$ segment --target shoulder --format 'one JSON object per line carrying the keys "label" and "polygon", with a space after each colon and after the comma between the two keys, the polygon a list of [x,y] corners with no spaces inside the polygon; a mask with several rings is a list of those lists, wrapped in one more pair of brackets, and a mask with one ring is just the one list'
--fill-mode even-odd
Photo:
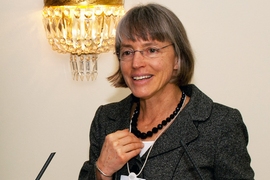
{"label": "shoulder", "polygon": [[219,139],[226,138],[229,136],[236,137],[242,137],[247,144],[248,139],[248,135],[246,126],[242,118],[242,116],[239,110],[219,103],[215,102],[195,86],[190,84],[187,88],[187,92],[191,96],[190,101],[185,110],[189,115],[194,123],[198,125],[198,130],[203,134],[207,134],[207,137],[215,138]]}
{"label": "shoulder", "polygon": [[239,110],[235,108],[227,106],[223,104],[215,102],[205,94],[196,87],[197,86],[192,85],[191,87],[192,91],[191,96],[191,101],[189,109],[190,115],[192,117],[193,121],[197,121],[200,125],[201,130],[205,128],[205,131],[207,128],[212,135],[220,135],[218,137],[224,136],[224,135],[229,133],[231,134],[236,133],[236,134],[240,133],[247,137],[247,130]]}
{"label": "shoulder", "polygon": [[217,119],[221,120],[226,117],[230,117],[239,119],[241,116],[240,112],[236,109],[219,103],[215,102],[198,88],[194,85],[188,85],[183,87],[182,86],[183,91],[189,96],[190,96],[190,101],[186,109],[190,112],[189,113],[193,120],[199,121],[203,121],[211,119]]}
{"label": "shoulder", "polygon": [[216,117],[216,116],[220,117],[220,119],[227,117],[230,117],[234,119],[238,119],[241,118],[241,115],[238,109],[234,108],[221,104],[217,103],[213,103],[212,107],[212,111],[211,115],[212,117]]}

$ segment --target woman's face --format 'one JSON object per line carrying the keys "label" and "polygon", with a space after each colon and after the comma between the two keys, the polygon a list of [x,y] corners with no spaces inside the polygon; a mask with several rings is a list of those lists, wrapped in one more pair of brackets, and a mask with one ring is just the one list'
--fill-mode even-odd
{"label": "woman's face", "polygon": [[[170,42],[148,41],[139,40],[135,41],[127,40],[123,40],[121,45],[120,54],[120,68],[124,78],[127,85],[135,96],[139,98],[146,99],[150,98],[156,95],[160,95],[165,94],[170,92],[170,88],[172,87],[170,83],[171,78],[178,68],[178,59],[176,55],[173,47]],[[137,51],[141,51],[146,50],[142,53]],[[151,57],[146,57],[148,55]],[[159,50],[159,48],[163,48]]]}

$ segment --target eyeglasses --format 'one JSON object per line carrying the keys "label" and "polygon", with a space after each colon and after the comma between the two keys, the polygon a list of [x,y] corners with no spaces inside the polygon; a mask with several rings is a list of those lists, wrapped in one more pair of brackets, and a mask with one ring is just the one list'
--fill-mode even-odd
{"label": "eyeglasses", "polygon": [[128,49],[130,50],[124,49],[119,51],[121,52],[117,53],[116,53],[118,57],[121,61],[128,61],[133,59],[136,52],[140,52],[143,57],[151,59],[149,58],[155,58],[159,57],[160,53],[160,50],[170,46],[174,44],[170,44],[165,46],[164,46],[160,48],[147,47],[147,48],[140,50],[136,50]]}

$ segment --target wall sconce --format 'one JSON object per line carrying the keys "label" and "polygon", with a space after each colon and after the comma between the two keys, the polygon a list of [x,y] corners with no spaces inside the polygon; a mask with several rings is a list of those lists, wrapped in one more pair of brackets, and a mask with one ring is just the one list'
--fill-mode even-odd
{"label": "wall sconce", "polygon": [[124,0],[44,0],[43,17],[43,22],[49,43],[52,47],[52,49],[60,53],[70,53],[70,63],[72,75],[74,80],[89,80],[95,80],[97,76],[97,62],[98,54],[111,51],[114,47],[115,35],[115,31],[117,24],[124,13]]}

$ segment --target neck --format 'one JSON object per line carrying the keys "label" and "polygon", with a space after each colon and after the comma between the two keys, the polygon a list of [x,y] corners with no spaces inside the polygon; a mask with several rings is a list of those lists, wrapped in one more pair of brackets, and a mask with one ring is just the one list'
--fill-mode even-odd
{"label": "neck", "polygon": [[182,92],[178,86],[174,85],[173,85],[169,92],[168,91],[158,95],[152,97],[147,99],[140,99],[140,114],[138,120],[138,122],[143,122],[147,124],[151,124],[152,122],[159,121],[169,116],[175,108],[179,102],[180,99],[182,95]]}
{"label": "neck", "polygon": [[[132,132],[138,137],[142,139],[154,140],[164,129],[163,127],[167,128],[170,123],[171,125],[172,119],[173,121],[180,111],[184,103],[185,99],[185,94],[181,92],[180,98],[174,98],[178,96],[176,96],[171,100],[173,100],[170,104],[174,104],[174,100],[177,99],[176,104],[173,108],[167,106],[156,104],[155,106],[151,106],[156,108],[154,109],[150,109],[151,112],[146,112],[150,110],[146,107],[143,115],[141,112],[144,108],[140,108],[140,103],[138,103],[136,108],[132,117],[132,122],[131,124],[132,128]],[[152,117],[152,119],[141,119],[147,117],[148,113],[149,114],[151,115],[148,117]],[[168,113],[164,113],[168,111],[169,108],[170,112]],[[158,109],[160,111],[155,111]],[[162,100],[165,102],[167,101]],[[146,104],[143,105],[147,105],[147,102]],[[155,107],[159,106],[158,108]],[[161,108],[164,107],[163,109]]]}

